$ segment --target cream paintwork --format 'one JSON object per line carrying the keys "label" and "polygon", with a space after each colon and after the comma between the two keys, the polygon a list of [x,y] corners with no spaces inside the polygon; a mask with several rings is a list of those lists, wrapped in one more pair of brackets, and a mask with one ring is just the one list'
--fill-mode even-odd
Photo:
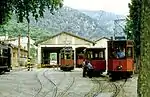
{"label": "cream paintwork", "polygon": [[[61,34],[55,37],[49,39],[43,42],[38,45],[38,64],[41,64],[41,47],[58,47],[71,46],[73,49],[74,50],[76,49],[74,48],[83,47],[92,47],[93,45],[94,44],[90,42],[83,39],[78,38],[68,34],[64,33]],[[75,56],[74,55],[74,63],[75,65],[76,63],[75,59],[76,60]],[[75,50],[74,54],[77,52]]]}

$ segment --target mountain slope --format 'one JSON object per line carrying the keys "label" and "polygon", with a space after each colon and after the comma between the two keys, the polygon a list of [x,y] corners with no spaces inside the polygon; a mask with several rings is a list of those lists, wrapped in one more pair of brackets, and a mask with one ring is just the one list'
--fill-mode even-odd
{"label": "mountain slope", "polygon": [[47,10],[44,15],[45,15],[44,19],[40,19],[37,23],[34,21],[31,22],[31,24],[35,26],[35,25],[39,27],[44,28],[53,32],[59,32],[63,31],[72,32],[78,35],[89,38],[89,39],[98,37],[98,35],[101,36],[106,36],[109,31],[109,30],[106,29],[108,28],[105,28],[99,25],[99,23],[94,19],[89,16],[84,14],[79,11],[68,7],[65,7],[59,10],[60,11],[55,12],[55,15],[51,15]]}
{"label": "mountain slope", "polygon": [[[102,26],[111,32],[114,32],[115,29],[115,33],[114,34],[118,35],[116,36],[125,35],[124,30],[123,30],[125,26],[126,22],[126,16],[114,14],[114,13],[102,11],[103,10],[97,11],[92,11],[84,10],[80,10],[81,12],[89,16],[97,21],[100,26]],[[114,20],[118,20],[119,19],[125,19],[123,21],[119,21],[116,23],[115,24]]]}
{"label": "mountain slope", "polygon": [[[38,22],[36,22],[32,16],[30,19],[30,25],[31,37],[37,40],[39,40],[48,36],[50,36],[54,34],[62,32],[62,31],[71,32],[77,35],[87,38],[91,40],[94,40],[104,36],[110,38],[114,33],[113,31],[114,25],[112,22],[113,19],[114,21],[115,16],[114,14],[110,15],[106,12],[103,12],[104,15],[99,14],[102,12],[90,12],[90,15],[88,15],[87,11],[86,13],[79,10],[76,10],[68,7],[64,7],[60,9],[53,15],[47,10],[45,11],[44,16],[46,17],[38,19]],[[17,36],[18,34],[19,33],[23,33],[21,34],[26,35],[27,33],[27,26],[26,22],[24,23],[16,23],[16,20],[13,16],[13,18],[7,26],[5,27],[6,32],[9,32],[9,35],[13,35]],[[101,16],[101,18],[99,21],[98,18],[99,17]],[[4,33],[5,31],[0,31],[0,32]]]}
{"label": "mountain slope", "polygon": [[124,18],[125,20],[125,16],[121,15],[119,15],[109,12],[101,11],[103,10],[97,11],[92,11],[84,10],[80,10],[81,12],[93,18],[94,19],[98,20],[102,22],[112,21],[118,19],[123,19]]}

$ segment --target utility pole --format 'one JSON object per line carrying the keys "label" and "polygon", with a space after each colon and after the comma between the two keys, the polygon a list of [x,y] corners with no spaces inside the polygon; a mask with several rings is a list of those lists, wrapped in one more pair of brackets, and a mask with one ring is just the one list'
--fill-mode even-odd
{"label": "utility pole", "polygon": [[115,39],[115,38],[116,29],[114,27],[113,29],[114,33],[113,37],[114,37],[113,39]]}
{"label": "utility pole", "polygon": [[115,26],[113,30],[114,30],[114,40],[115,38],[116,37],[124,37],[125,31],[125,29],[118,23],[121,23],[125,21],[125,19],[118,19],[114,20],[114,26]]}
{"label": "utility pole", "polygon": [[20,67],[20,49],[21,47],[20,43],[20,39],[21,35],[19,33],[18,38],[18,64]]}
{"label": "utility pole", "polygon": [[26,33],[28,33],[27,37],[28,37],[27,49],[28,51],[27,58],[30,58],[30,30],[29,21],[28,23],[28,32]]}

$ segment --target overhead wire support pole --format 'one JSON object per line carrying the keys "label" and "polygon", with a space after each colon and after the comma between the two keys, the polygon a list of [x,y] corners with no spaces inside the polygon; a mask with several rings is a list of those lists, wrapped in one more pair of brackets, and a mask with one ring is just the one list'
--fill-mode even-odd
{"label": "overhead wire support pole", "polygon": [[[120,23],[126,20],[124,19],[118,19],[114,20],[114,30],[113,28],[114,32],[114,40],[115,38],[115,37],[119,35],[120,37],[120,35],[123,36],[120,34],[125,33],[125,29],[119,24],[120,21]],[[122,32],[118,31],[118,27],[122,29]]]}
{"label": "overhead wire support pole", "polygon": [[28,51],[27,58],[30,58],[30,26],[28,21],[28,30],[27,35],[28,39],[27,48]]}

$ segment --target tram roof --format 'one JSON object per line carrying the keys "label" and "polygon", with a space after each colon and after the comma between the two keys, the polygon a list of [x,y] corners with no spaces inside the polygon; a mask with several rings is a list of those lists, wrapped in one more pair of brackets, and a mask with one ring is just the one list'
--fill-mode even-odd
{"label": "tram roof", "polygon": [[85,49],[106,49],[106,48],[94,47],[89,47],[87,48]]}
{"label": "tram roof", "polygon": [[123,42],[132,41],[134,40],[110,40],[107,42],[112,42],[110,41],[114,42],[112,41],[117,42]]}

